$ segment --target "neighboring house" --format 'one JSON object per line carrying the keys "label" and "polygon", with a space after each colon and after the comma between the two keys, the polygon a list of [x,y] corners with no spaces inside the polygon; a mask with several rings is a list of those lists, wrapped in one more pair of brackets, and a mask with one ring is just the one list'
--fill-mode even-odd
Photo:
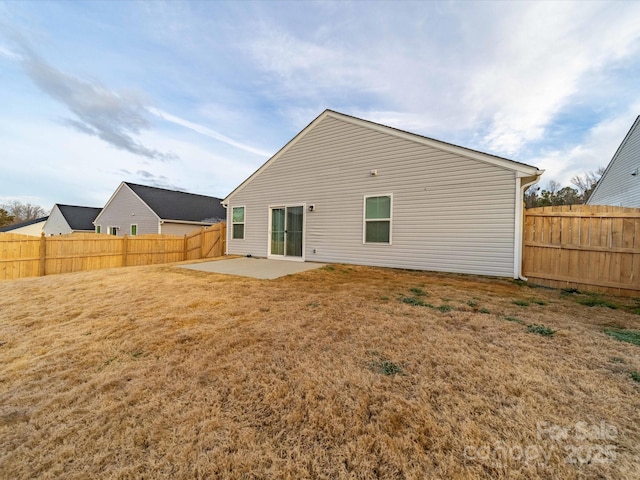
{"label": "neighboring house", "polygon": [[588,205],[604,205],[640,208],[640,116],[638,116],[624,139],[618,148],[598,183],[587,201]]}
{"label": "neighboring house", "polygon": [[10,233],[34,236],[40,236],[43,231],[43,227],[48,218],[49,217],[43,217],[34,219],[3,227],[0,228],[0,233]]}
{"label": "neighboring house", "polygon": [[44,233],[48,236],[75,233],[90,233],[94,232],[93,221],[101,210],[100,208],[69,205],[55,204],[43,228]]}
{"label": "neighboring house", "polygon": [[356,264],[413,269],[491,275],[518,278],[521,274],[523,191],[544,173],[535,167],[425,137],[332,111],[326,110],[222,201],[227,208],[227,253],[294,260]]}
{"label": "neighboring house", "polygon": [[111,197],[94,222],[96,232],[117,235],[166,234],[183,235],[203,226],[209,226],[220,221],[224,221],[226,213],[219,198],[135,184],[126,182],[122,182]]}

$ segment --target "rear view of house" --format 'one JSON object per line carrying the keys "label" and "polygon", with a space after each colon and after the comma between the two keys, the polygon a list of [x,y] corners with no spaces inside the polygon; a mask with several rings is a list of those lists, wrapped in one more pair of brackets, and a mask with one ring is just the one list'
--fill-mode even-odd
{"label": "rear view of house", "polygon": [[43,231],[47,236],[74,233],[89,233],[94,232],[93,221],[100,212],[101,208],[79,206],[71,205],[55,204],[46,222],[43,227]]}
{"label": "rear view of house", "polygon": [[523,194],[527,186],[538,180],[542,172],[534,167],[327,110],[318,117],[226,198],[228,232],[227,253],[294,260],[359,264],[414,269],[518,277],[521,271]]}
{"label": "rear view of house", "polygon": [[225,219],[225,211],[219,198],[135,184],[126,182],[122,182],[111,197],[94,222],[96,232],[115,235],[168,234],[183,235],[190,232],[199,227],[209,226]]}
{"label": "rear view of house", "polygon": [[610,162],[587,202],[590,205],[605,205],[625,207],[640,208],[640,116],[638,116]]}

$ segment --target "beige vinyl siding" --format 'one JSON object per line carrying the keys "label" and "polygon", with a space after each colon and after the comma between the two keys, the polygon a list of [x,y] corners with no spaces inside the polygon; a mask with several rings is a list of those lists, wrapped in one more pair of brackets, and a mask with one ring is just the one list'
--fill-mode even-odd
{"label": "beige vinyl siding", "polygon": [[44,226],[43,230],[45,235],[49,236],[54,235],[67,234],[72,233],[72,231],[64,216],[62,214],[57,204],[54,206]]}
{"label": "beige vinyl siding", "polygon": [[138,224],[137,235],[150,234],[155,234],[159,233],[159,220],[157,216],[126,184],[121,184],[121,186],[98,216],[95,223],[101,226],[103,233],[108,233],[110,227],[116,226],[120,228],[117,233],[120,237],[130,232],[130,224]]}
{"label": "beige vinyl siding", "polygon": [[42,234],[44,225],[47,222],[43,220],[43,221],[29,225],[13,229],[6,233],[20,234],[31,236],[39,236]]}
{"label": "beige vinyl siding", "polygon": [[[442,151],[435,148],[328,116],[311,129],[279,157],[229,198],[229,213],[233,206],[245,205],[246,209],[245,240],[228,239],[228,253],[267,256],[269,206],[303,204],[316,206],[313,212],[305,211],[305,260],[312,261],[361,264],[416,269],[508,276],[513,276],[515,187],[515,173],[511,170]],[[393,195],[392,244],[363,244],[363,216],[364,196]],[[377,176],[369,174],[375,168]]]}
{"label": "beige vinyl siding", "polygon": [[632,177],[631,173],[636,169],[640,169],[640,118],[639,117],[616,153],[596,190],[593,193],[588,201],[589,205],[607,205],[640,208],[640,170],[638,175]]}
{"label": "beige vinyl siding", "polygon": [[195,224],[188,224],[173,222],[166,222],[161,225],[161,233],[164,234],[179,235],[183,235],[191,233],[202,228],[211,225],[209,224],[201,224],[203,225]]}

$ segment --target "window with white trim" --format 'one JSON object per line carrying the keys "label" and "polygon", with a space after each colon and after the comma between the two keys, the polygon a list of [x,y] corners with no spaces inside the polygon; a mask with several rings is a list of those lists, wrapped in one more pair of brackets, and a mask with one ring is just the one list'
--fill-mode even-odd
{"label": "window with white trim", "polygon": [[101,225],[96,225],[95,228],[96,233],[99,234],[101,233]]}
{"label": "window with white trim", "polygon": [[245,206],[240,206],[238,207],[232,207],[232,239],[244,239],[245,219]]}
{"label": "window with white trim", "polygon": [[118,227],[114,226],[111,227],[110,226],[108,230],[110,235],[117,235],[118,229]]}
{"label": "window with white trim", "polygon": [[132,236],[136,236],[137,234],[137,224],[131,224],[130,227],[130,235]]}
{"label": "window with white trim", "polygon": [[364,243],[376,243],[391,244],[392,203],[392,195],[369,196],[364,196],[364,226],[363,239]]}

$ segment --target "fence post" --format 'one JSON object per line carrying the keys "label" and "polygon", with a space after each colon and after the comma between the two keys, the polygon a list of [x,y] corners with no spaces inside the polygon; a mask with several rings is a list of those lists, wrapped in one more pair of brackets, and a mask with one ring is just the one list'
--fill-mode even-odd
{"label": "fence post", "polygon": [[46,276],[46,237],[44,232],[41,233],[39,248],[39,276]]}
{"label": "fence post", "polygon": [[183,252],[183,261],[185,261],[189,258],[187,258],[188,254],[188,239],[187,234],[184,235]]}
{"label": "fence post", "polygon": [[127,234],[124,234],[123,237],[122,258],[122,266],[125,267],[127,266],[128,242],[128,238]]}
{"label": "fence post", "polygon": [[201,226],[200,235],[200,258],[204,258],[205,254],[205,228]]}

